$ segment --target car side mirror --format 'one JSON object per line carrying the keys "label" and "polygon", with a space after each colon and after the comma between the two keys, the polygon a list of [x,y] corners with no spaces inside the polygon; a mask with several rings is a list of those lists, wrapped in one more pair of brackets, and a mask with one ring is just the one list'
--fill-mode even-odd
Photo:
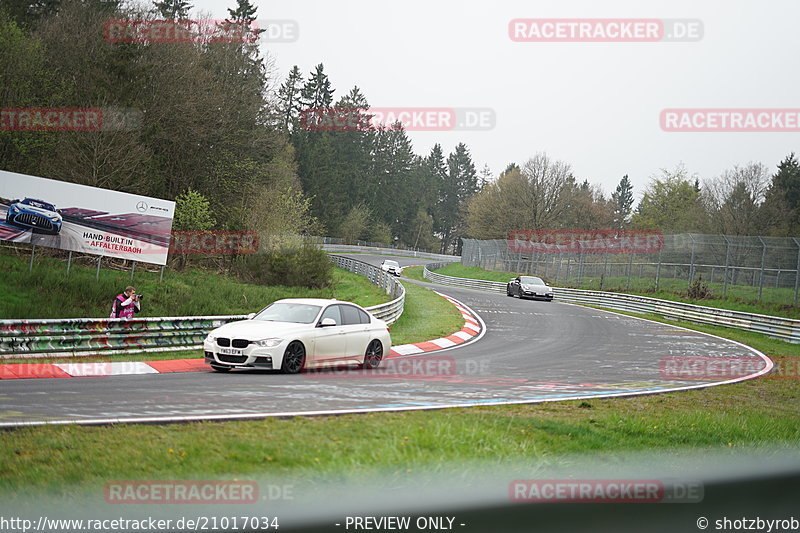
{"label": "car side mirror", "polygon": [[256,313],[250,313],[247,315],[247,319],[249,320],[252,320],[256,315]]}
{"label": "car side mirror", "polygon": [[328,317],[322,319],[318,326],[319,327],[325,327],[336,326],[337,324],[335,320],[335,319]]}

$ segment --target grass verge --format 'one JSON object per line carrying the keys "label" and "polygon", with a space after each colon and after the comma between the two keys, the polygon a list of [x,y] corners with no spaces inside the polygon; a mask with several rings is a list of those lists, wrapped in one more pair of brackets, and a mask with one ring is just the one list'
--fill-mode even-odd
{"label": "grass verge", "polygon": [[393,344],[397,345],[409,343],[425,341],[448,336],[461,329],[464,324],[464,320],[460,312],[448,301],[431,290],[409,283],[405,283],[406,293],[406,300],[403,314],[390,328]]}

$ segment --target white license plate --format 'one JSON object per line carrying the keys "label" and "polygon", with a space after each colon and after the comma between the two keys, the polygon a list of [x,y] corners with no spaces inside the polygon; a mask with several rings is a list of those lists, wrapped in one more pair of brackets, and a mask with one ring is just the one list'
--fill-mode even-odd
{"label": "white license plate", "polygon": [[218,352],[222,355],[235,355],[239,356],[243,354],[241,349],[229,348],[219,348]]}

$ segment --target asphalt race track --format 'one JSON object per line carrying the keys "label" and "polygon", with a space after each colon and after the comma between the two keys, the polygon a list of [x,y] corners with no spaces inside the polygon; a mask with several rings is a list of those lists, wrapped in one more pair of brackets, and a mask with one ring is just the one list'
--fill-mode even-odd
{"label": "asphalt race track", "polygon": [[[724,373],[699,378],[674,372],[681,361],[737,361],[759,375],[771,371],[772,363],[763,355],[738,343],[671,326],[557,302],[524,301],[501,294],[429,285],[469,306],[485,322],[485,336],[470,344],[430,354],[389,359],[376,371],[327,371],[288,376],[273,372],[201,372],[85,378],[14,380],[0,384],[0,426],[53,423],[152,422],[353,412],[440,408],[450,406],[483,405],[660,392],[669,389],[694,388],[741,378]],[[402,266],[425,263],[422,259],[394,257]],[[383,257],[358,254],[355,258],[378,265]]]}

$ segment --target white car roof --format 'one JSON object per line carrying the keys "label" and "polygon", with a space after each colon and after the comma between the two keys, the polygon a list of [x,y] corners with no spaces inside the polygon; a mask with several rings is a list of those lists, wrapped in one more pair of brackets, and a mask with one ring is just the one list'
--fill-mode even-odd
{"label": "white car roof", "polygon": [[296,303],[314,305],[320,306],[324,306],[328,305],[332,303],[352,303],[350,302],[345,302],[334,299],[310,298],[289,298],[278,300],[273,303]]}

